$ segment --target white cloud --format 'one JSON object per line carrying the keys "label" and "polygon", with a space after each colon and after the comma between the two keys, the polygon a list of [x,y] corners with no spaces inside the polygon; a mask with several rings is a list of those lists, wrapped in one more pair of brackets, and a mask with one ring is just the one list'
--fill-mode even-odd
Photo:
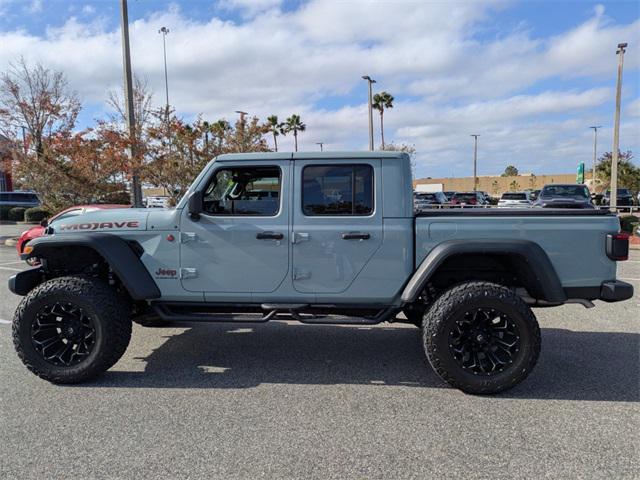
{"label": "white cloud", "polygon": [[43,7],[42,0],[32,0],[29,5],[27,9],[28,13],[29,13],[33,14],[42,12]]}
{"label": "white cloud", "polygon": [[[368,73],[380,81],[376,86],[391,91],[397,99],[395,108],[385,115],[386,138],[416,144],[421,175],[433,175],[432,170],[448,170],[450,164],[466,165],[470,150],[469,133],[481,133],[481,169],[504,169],[503,162],[518,163],[521,170],[539,171],[546,168],[573,170],[576,159],[590,156],[589,124],[608,124],[613,113],[602,116],[603,107],[612,111],[613,94],[611,86],[616,67],[615,46],[621,38],[633,45],[640,45],[640,21],[614,25],[598,5],[588,20],[552,38],[538,38],[519,27],[494,38],[477,34],[498,10],[506,7],[503,2],[431,3],[332,2],[312,1],[289,13],[282,10],[280,0],[231,0],[218,2],[218,7],[242,12],[243,22],[224,21],[214,17],[195,20],[184,17],[176,5],[130,24],[133,66],[137,74],[147,78],[161,100],[164,84],[160,27],[167,26],[171,32],[167,38],[170,99],[179,112],[190,116],[202,112],[208,117],[233,119],[238,108],[257,115],[301,113],[308,127],[300,142],[303,149],[315,150],[317,140],[326,142],[328,148],[367,148],[366,85],[359,77]],[[121,58],[120,31],[107,29],[103,23],[70,18],[64,25],[48,29],[43,37],[20,31],[0,32],[0,71],[19,54],[65,71],[70,81],[88,103],[102,104],[108,91],[121,85]],[[638,145],[633,132],[639,125],[637,98],[623,112],[622,144]],[[640,56],[630,53],[625,61],[626,82],[637,81]],[[336,97],[338,107],[317,107]],[[543,81],[546,89],[540,93],[530,88]],[[603,129],[602,145],[607,145],[607,132]],[[348,105],[340,106],[343,97]]]}

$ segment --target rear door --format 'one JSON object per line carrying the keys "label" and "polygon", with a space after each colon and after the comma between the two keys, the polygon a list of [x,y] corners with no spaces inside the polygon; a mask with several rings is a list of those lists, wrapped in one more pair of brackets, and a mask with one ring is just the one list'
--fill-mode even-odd
{"label": "rear door", "polygon": [[346,160],[331,160],[325,163],[320,160],[295,160],[294,165],[293,223],[292,239],[293,249],[293,286],[299,293],[333,294],[344,292],[354,281],[382,243],[381,180],[377,174],[380,170],[381,163],[380,159],[362,160]]}
{"label": "rear door", "polygon": [[235,293],[244,294],[273,292],[286,279],[289,268],[289,202],[282,200],[288,197],[290,160],[275,160],[251,165],[246,162],[226,162],[218,164],[209,179],[205,189],[203,211],[198,222],[190,219],[186,210],[183,214],[180,252],[181,278],[183,287],[187,290],[221,295]]}

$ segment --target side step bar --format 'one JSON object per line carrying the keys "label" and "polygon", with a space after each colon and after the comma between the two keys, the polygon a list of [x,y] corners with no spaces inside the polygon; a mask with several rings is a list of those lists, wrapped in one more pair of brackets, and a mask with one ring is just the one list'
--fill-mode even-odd
{"label": "side step bar", "polygon": [[176,303],[154,302],[151,308],[164,320],[175,322],[220,322],[243,323],[263,323],[272,320],[294,320],[307,324],[364,325],[374,325],[393,318],[397,312],[397,308],[390,306],[352,306],[330,305],[312,306],[308,304],[262,304],[258,305],[234,304]]}

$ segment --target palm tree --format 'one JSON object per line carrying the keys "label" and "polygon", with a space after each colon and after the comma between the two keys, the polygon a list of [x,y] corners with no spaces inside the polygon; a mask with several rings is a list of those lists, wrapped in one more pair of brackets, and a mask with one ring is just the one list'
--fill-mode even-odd
{"label": "palm tree", "polygon": [[306,126],[303,122],[302,124],[300,116],[301,115],[293,114],[287,118],[281,130],[281,132],[285,135],[288,133],[293,132],[294,137],[295,151],[298,152],[298,147],[297,138],[298,132],[302,132],[306,130]]}
{"label": "palm tree", "polygon": [[221,148],[226,134],[231,128],[230,123],[223,119],[220,119],[211,125],[211,129],[214,134],[218,140],[218,148]]}
{"label": "palm tree", "polygon": [[278,123],[278,115],[272,115],[267,118],[267,125],[269,129],[273,136],[274,144],[275,148],[275,152],[278,152],[277,137],[281,132],[284,124]]}
{"label": "palm tree", "polygon": [[381,133],[382,145],[382,150],[385,147],[384,136],[383,117],[385,109],[393,108],[394,97],[386,91],[374,94],[372,107],[380,112]]}

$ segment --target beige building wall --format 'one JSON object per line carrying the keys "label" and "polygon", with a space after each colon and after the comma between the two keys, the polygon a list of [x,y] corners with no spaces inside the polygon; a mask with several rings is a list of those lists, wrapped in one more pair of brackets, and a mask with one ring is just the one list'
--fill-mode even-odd
{"label": "beige building wall", "polygon": [[[507,191],[520,191],[528,189],[536,190],[541,188],[548,184],[576,184],[576,173],[570,174],[540,175],[529,174],[509,177],[493,176],[479,176],[477,190],[488,192],[491,196],[498,196]],[[414,187],[419,184],[441,184],[443,191],[473,191],[473,177],[462,177],[460,178],[442,178],[418,179],[413,181]],[[585,172],[585,183],[590,184],[591,172]]]}

